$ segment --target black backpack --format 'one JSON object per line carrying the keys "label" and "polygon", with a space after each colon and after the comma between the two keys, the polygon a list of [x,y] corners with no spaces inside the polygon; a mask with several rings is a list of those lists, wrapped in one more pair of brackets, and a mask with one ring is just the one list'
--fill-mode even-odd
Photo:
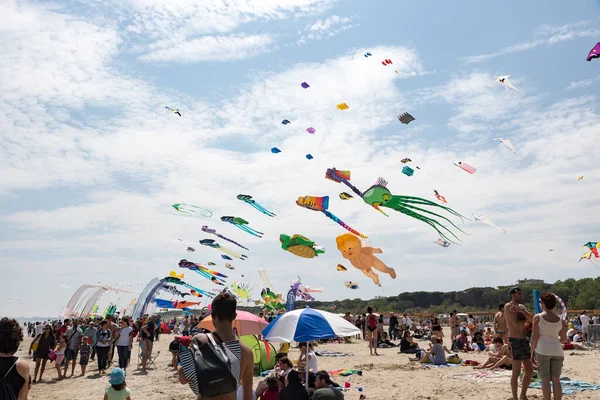
{"label": "black backpack", "polygon": [[[225,350],[221,340],[214,334],[206,334],[209,342],[203,343],[194,337],[191,341],[190,347],[194,360],[196,370],[199,394],[202,396],[213,397],[234,392],[237,390],[238,383],[236,379],[232,374],[230,370],[231,362]],[[219,339],[219,345],[215,341],[213,335]]]}
{"label": "black backpack", "polygon": [[12,386],[8,383],[7,377],[10,373],[12,369],[16,367],[16,360],[11,367],[4,376],[0,376],[0,399],[5,400],[17,400],[17,394],[14,393]]}

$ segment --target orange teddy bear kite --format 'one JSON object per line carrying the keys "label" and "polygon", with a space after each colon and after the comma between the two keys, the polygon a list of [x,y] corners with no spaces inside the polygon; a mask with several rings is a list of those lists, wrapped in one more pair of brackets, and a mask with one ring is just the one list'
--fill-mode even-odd
{"label": "orange teddy bear kite", "polygon": [[341,251],[343,257],[349,260],[352,265],[363,272],[367,276],[371,278],[376,285],[380,284],[378,275],[371,269],[373,268],[384,273],[388,273],[393,280],[397,277],[394,269],[389,267],[375,256],[374,254],[381,254],[382,250],[378,248],[367,247],[363,247],[359,238],[351,234],[350,233],[339,235],[336,239],[337,248]]}

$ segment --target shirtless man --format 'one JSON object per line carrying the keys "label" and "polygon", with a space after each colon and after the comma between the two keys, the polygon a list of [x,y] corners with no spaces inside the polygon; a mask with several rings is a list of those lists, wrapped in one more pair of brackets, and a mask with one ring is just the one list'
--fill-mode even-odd
{"label": "shirtless man", "polygon": [[449,326],[450,324],[451,332],[451,342],[453,343],[456,338],[458,337],[459,333],[459,322],[456,310],[452,310],[454,311],[450,314]]}
{"label": "shirtless man", "polygon": [[508,333],[506,321],[504,313],[504,303],[499,304],[499,311],[495,314],[494,319],[494,330],[496,337],[502,337],[504,343],[508,343]]}
{"label": "shirtless man", "polygon": [[[504,306],[504,313],[508,331],[508,339],[512,357],[512,370],[511,385],[513,400],[527,400],[526,393],[531,380],[533,370],[533,366],[531,358],[531,349],[526,337],[525,323],[533,320],[533,316],[522,303],[524,294],[520,288],[515,287],[510,290],[511,301]],[[524,374],[522,384],[521,394],[518,398],[518,382],[522,364],[524,368]]]}

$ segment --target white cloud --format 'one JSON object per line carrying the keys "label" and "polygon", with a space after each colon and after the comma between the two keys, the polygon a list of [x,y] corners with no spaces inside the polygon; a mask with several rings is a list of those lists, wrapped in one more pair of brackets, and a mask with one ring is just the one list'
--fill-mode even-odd
{"label": "white cloud", "polygon": [[524,51],[541,46],[551,46],[555,44],[579,38],[590,37],[594,38],[600,36],[600,30],[596,28],[585,28],[593,23],[589,21],[581,21],[579,22],[555,27],[546,25],[542,26],[536,33],[537,39],[519,43],[502,48],[495,52],[480,55],[465,57],[464,61],[468,63],[479,63],[500,56]]}
{"label": "white cloud", "polygon": [[564,89],[566,90],[570,90],[584,88],[594,85],[599,81],[600,81],[600,76],[597,76],[599,77],[578,81],[572,82]]}
{"label": "white cloud", "polygon": [[337,15],[333,15],[324,19],[318,19],[315,23],[307,25],[304,30],[304,34],[297,42],[297,44],[304,44],[308,40],[319,40],[332,37],[343,31],[351,29],[357,25],[351,23],[353,18],[347,17],[341,17]]}

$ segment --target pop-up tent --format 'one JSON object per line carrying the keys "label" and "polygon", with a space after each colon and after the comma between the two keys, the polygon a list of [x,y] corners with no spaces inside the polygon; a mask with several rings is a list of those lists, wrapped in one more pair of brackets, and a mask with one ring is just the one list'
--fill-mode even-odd
{"label": "pop-up tent", "polygon": [[164,322],[161,322],[160,325],[160,327],[162,331],[162,333],[167,334],[171,334],[172,332],[168,325]]}
{"label": "pop-up tent", "polygon": [[264,341],[259,341],[255,335],[245,335],[240,337],[240,341],[250,348],[253,352],[254,356],[254,373],[259,374],[264,371],[270,370],[274,368],[276,361],[275,359],[276,353],[275,347],[271,343],[267,343],[268,347],[266,346]]}

